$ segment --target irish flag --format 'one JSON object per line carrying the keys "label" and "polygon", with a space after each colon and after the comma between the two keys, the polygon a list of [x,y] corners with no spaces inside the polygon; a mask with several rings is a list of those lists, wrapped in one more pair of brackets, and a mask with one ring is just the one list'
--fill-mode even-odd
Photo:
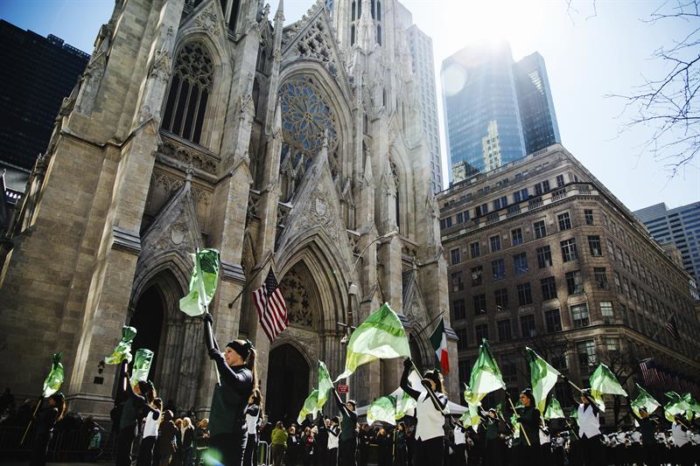
{"label": "irish flag", "polygon": [[430,337],[431,342],[436,354],[436,357],[440,364],[441,372],[445,375],[449,375],[449,363],[447,347],[447,337],[445,331],[444,318],[441,318],[436,328]]}

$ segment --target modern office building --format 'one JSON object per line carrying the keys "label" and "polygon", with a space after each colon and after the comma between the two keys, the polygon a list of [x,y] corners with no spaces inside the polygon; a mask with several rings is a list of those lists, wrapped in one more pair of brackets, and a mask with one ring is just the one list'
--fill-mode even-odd
{"label": "modern office building", "polygon": [[452,182],[458,182],[478,173],[484,173],[522,158],[526,155],[560,142],[557,123],[543,59],[535,53],[514,64],[510,47],[506,42],[494,44],[466,47],[444,61],[441,72],[447,136],[449,169]]}
{"label": "modern office building", "polygon": [[652,237],[662,245],[673,244],[679,250],[683,266],[688,273],[693,277],[696,283],[700,278],[700,201],[668,210],[665,203],[653,205],[633,212],[647,228]]}
{"label": "modern office building", "polygon": [[67,44],[61,39],[52,35],[45,38],[31,31],[21,29],[0,19],[0,105],[3,109],[0,113],[0,167],[9,167],[30,172],[38,155],[46,151],[57,114],[64,98],[68,97],[88,63],[89,55]]}
{"label": "modern office building", "polygon": [[[675,374],[674,390],[698,391],[700,325],[687,285],[690,276],[665,254],[634,215],[560,144],[456,184],[439,195],[442,241],[447,257],[452,324],[458,337],[460,380],[467,381],[482,338],[487,338],[511,391],[529,386],[529,375],[522,349],[528,345],[580,386],[585,385],[592,370],[602,361],[624,379],[628,376],[654,390],[663,388],[641,378],[639,361],[651,358],[662,373]],[[570,402],[566,386],[557,388],[561,403]]]}
{"label": "modern office building", "polygon": [[423,131],[431,157],[431,175],[433,192],[438,194],[442,189],[442,175],[436,90],[434,60],[432,39],[419,29],[415,24],[407,29],[407,41],[410,49],[412,61],[412,68],[418,92],[419,108]]}

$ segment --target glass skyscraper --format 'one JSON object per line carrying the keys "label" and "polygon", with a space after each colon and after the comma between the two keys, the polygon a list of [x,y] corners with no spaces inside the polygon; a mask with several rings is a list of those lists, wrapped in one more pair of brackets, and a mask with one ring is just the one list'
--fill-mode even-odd
{"label": "glass skyscraper", "polygon": [[487,172],[555,143],[559,143],[560,139],[544,62],[540,54],[533,54],[514,64],[510,47],[506,42],[496,44],[465,48],[445,60],[442,65],[443,94],[447,133],[449,170],[452,182],[457,182],[476,174]]}

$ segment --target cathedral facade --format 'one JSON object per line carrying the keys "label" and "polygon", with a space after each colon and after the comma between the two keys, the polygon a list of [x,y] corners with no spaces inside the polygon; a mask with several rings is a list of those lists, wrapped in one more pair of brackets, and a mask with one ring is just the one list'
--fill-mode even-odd
{"label": "cathedral facade", "polygon": [[[246,337],[258,348],[258,365],[270,419],[293,418],[316,380],[318,360],[326,362],[333,377],[344,369],[346,333],[386,301],[398,312],[409,334],[413,357],[423,368],[433,367],[434,354],[428,338],[442,312],[450,334],[445,260],[440,242],[439,213],[431,185],[430,155],[422,133],[406,31],[411,25],[410,13],[395,0],[318,0],[300,21],[285,26],[283,0],[274,14],[260,0],[117,0],[111,20],[100,29],[89,65],[72,94],[63,103],[49,146],[34,168],[10,244],[2,251],[0,375],[17,394],[39,394],[53,352],[62,352],[67,376],[63,387],[73,410],[104,419],[113,405],[115,370],[100,364],[117,343],[122,325],[132,325],[139,331],[133,346],[150,348],[157,354],[151,374],[161,397],[181,408],[207,412],[216,378],[203,346],[202,322],[179,311],[178,300],[187,293],[192,252],[205,246],[220,250],[222,263],[218,293],[210,306],[219,343]],[[258,323],[251,296],[272,267],[288,304],[290,326],[271,343]],[[394,390],[400,381],[400,360],[369,363],[348,380],[350,396],[362,404]],[[450,337],[449,350],[454,372],[446,378],[452,400],[458,398],[456,341]]]}

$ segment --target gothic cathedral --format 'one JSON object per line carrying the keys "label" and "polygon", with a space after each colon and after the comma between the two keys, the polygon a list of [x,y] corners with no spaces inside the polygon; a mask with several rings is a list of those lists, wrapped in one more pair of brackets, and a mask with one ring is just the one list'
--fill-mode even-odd
{"label": "gothic cathedral", "polygon": [[[207,412],[216,375],[204,349],[201,321],[178,311],[178,300],[186,294],[192,267],[191,252],[207,246],[221,251],[221,281],[211,309],[219,342],[245,337],[255,342],[269,419],[294,417],[317,378],[317,361],[325,361],[334,377],[344,368],[346,332],[386,301],[398,313],[409,333],[413,358],[424,368],[433,367],[434,353],[428,338],[442,312],[450,331],[449,350],[454,371],[446,378],[451,400],[458,400],[456,339],[449,328],[446,264],[440,242],[437,205],[431,187],[429,154],[422,131],[406,33],[411,15],[395,0],[318,0],[297,23],[285,25],[283,0],[272,17],[263,0],[117,0],[111,19],[100,30],[89,65],[70,97],[64,100],[49,146],[34,168],[10,249],[3,254],[0,287],[0,378],[19,395],[39,395],[53,352],[62,352],[67,376],[63,387],[73,410],[105,420],[113,404],[115,370],[100,364],[118,342],[122,325],[133,325],[139,332],[133,345],[153,349],[157,355],[151,374],[161,397],[181,408]],[[290,325],[272,344],[259,325],[250,293],[260,286],[272,266],[289,307]],[[348,380],[350,395],[362,405],[397,388],[402,362],[393,359],[365,365]]]}

